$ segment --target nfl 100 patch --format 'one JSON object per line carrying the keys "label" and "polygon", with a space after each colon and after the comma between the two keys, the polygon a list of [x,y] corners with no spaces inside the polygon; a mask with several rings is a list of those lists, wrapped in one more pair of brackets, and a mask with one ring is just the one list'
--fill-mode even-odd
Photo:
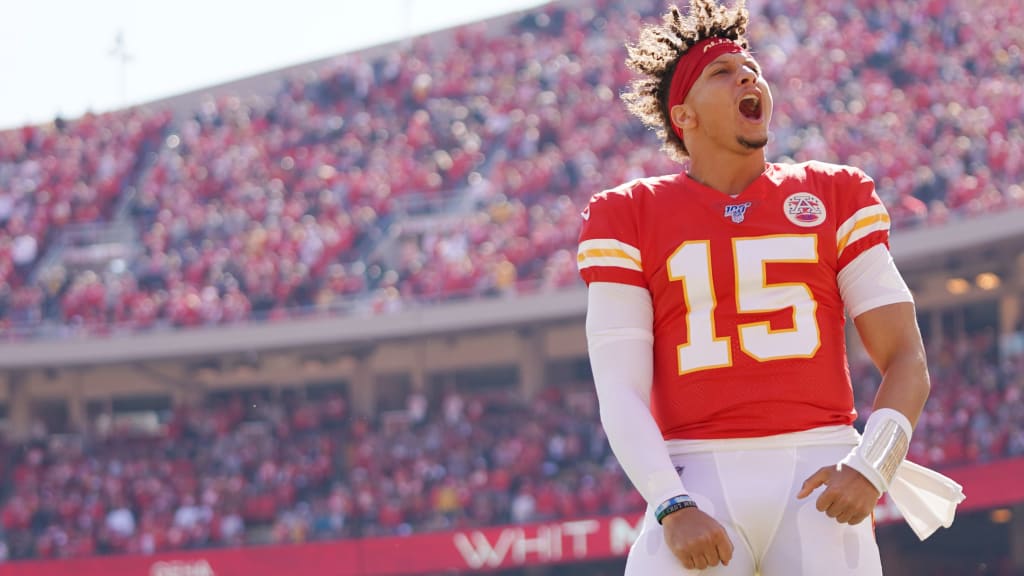
{"label": "nfl 100 patch", "polygon": [[741,223],[744,221],[747,210],[749,209],[752,203],[748,201],[743,203],[726,205],[724,209],[724,217],[731,219],[735,223]]}

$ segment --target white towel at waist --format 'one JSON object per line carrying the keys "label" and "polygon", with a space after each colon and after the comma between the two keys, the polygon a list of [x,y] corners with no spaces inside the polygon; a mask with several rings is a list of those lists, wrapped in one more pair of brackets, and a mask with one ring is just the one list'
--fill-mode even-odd
{"label": "white towel at waist", "polygon": [[957,505],[965,499],[961,485],[944,475],[909,461],[905,460],[899,467],[889,487],[888,493],[890,498],[920,540],[926,539],[940,527],[950,527],[953,522]]}

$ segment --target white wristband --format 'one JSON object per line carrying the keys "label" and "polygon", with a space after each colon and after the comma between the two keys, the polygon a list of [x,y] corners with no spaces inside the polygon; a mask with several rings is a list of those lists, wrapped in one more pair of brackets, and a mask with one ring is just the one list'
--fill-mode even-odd
{"label": "white wristband", "polygon": [[868,419],[860,443],[840,462],[840,466],[849,466],[860,473],[871,482],[880,493],[887,491],[897,469],[906,457],[912,434],[912,427],[909,421],[902,413],[889,408],[875,410]]}

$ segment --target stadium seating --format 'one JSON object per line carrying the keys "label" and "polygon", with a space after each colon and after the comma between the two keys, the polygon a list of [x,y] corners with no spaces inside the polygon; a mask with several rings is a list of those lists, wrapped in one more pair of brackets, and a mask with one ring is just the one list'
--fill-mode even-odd
{"label": "stadium seating", "polygon": [[[576,283],[573,254],[579,210],[591,193],[634,177],[679,170],[659,153],[653,137],[626,114],[617,97],[627,81],[622,41],[655,16],[661,5],[608,0],[580,9],[554,4],[527,14],[498,35],[481,23],[414,40],[370,60],[354,53],[283,80],[276,94],[213,100],[190,116],[167,121],[166,113],[126,112],[133,121],[104,116],[4,133],[0,143],[0,304],[8,337],[29,334],[40,325],[60,325],[56,334],[202,325],[312,313],[344,313],[356,307],[384,313],[421,302],[555,289]],[[874,177],[898,227],[926,225],[1024,204],[1024,117],[1020,52],[1012,40],[1020,35],[1020,4],[1011,0],[989,1],[978,11],[971,0],[887,3],[816,0],[814,10],[789,0],[763,4],[749,36],[776,94],[772,158],[800,160],[814,158],[860,165]],[[28,272],[39,266],[49,237],[73,221],[106,221],[119,218],[138,228],[141,251],[131,261],[108,270],[71,270],[51,262],[27,284]],[[58,161],[60,180],[49,194],[25,195],[38,188],[30,174]],[[44,135],[69,131],[71,155],[60,155]],[[164,130],[159,149],[150,152],[153,128]],[[422,214],[435,215],[427,227],[409,223]],[[120,199],[126,209],[113,216],[108,207]]]}
{"label": "stadium seating", "polygon": [[[626,115],[616,96],[628,80],[622,42],[661,10],[661,3],[601,0],[587,6],[553,4],[512,22],[508,34],[479,23],[410,42],[371,60],[354,53],[284,80],[275,94],[214,100],[187,117],[140,109],[0,132],[0,336],[62,335],[186,327],[365,309],[383,314],[419,303],[562,288],[577,284],[574,253],[579,210],[591,193],[634,177],[678,170],[659,153],[653,136]],[[139,437],[118,430],[67,437],[44,432],[25,445],[3,447],[0,550],[9,558],[67,557],[392,534],[635,510],[643,505],[607,449],[589,383],[553,383],[528,405],[508,392],[454,394],[428,402],[428,409],[354,415],[341,395],[315,402],[298,396],[253,404],[241,395],[222,403],[174,408],[157,436]],[[930,225],[1024,204],[1024,98],[1019,40],[1024,8],[1014,0],[968,0],[760,1],[751,39],[775,92],[773,158],[817,159],[857,164],[873,175],[899,229]],[[937,467],[1024,455],[1024,355],[998,356],[986,335],[935,342],[929,351],[934,388],[911,447],[911,459]],[[44,258],[61,232],[80,224],[127,224],[138,231],[137,255],[115,267],[84,269]],[[862,362],[851,366],[863,419],[878,382],[873,368]]]}
{"label": "stadium seating", "polygon": [[[513,390],[444,393],[433,399],[411,394],[405,408],[368,415],[352,414],[341,392],[314,401],[292,393],[271,401],[242,393],[194,407],[179,407],[164,416],[160,434],[142,437],[123,430],[72,436],[44,435],[8,453],[0,515],[3,541],[11,558],[84,556],[97,554],[146,553],[188,548],[404,534],[637,511],[644,505],[611,454],[598,419],[596,398],[590,383],[552,383],[527,403]],[[1024,353],[996,362],[992,341],[984,336],[957,338],[931,351],[932,394],[913,438],[910,459],[938,468],[1024,455],[1024,402]],[[862,422],[877,385],[877,374],[866,361],[851,365]]]}
{"label": "stadium seating", "polygon": [[0,132],[0,330],[12,324],[33,325],[55,310],[44,299],[48,281],[57,280],[62,285],[73,282],[72,278],[41,278],[38,285],[25,285],[31,273],[61,230],[68,226],[109,220],[124,202],[126,193],[137,178],[147,155],[157,148],[160,135],[170,120],[170,113],[138,109],[99,115],[89,114],[75,120],[57,120],[50,124]]}

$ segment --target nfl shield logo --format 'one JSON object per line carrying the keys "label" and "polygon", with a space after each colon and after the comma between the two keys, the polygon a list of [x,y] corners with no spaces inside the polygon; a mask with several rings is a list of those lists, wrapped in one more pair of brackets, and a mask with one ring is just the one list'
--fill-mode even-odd
{"label": "nfl shield logo", "polygon": [[731,219],[735,223],[743,223],[747,209],[752,205],[750,201],[739,204],[729,205],[725,206],[724,216]]}

